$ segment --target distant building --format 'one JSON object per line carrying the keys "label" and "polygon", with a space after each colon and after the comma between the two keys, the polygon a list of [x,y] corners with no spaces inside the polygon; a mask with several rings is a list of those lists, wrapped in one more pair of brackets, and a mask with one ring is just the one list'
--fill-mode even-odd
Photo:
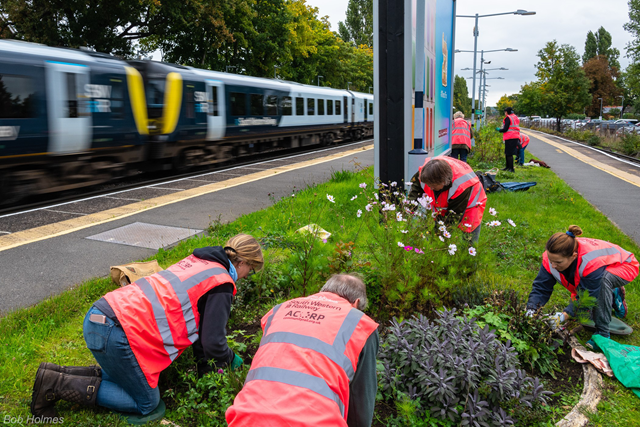
{"label": "distant building", "polygon": [[611,110],[616,109],[619,111],[622,109],[622,106],[604,106],[602,110],[603,114],[609,113]]}

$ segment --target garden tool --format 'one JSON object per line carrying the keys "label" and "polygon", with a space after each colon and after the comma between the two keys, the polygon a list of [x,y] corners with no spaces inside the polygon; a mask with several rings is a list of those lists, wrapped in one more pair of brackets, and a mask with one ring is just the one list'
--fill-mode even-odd
{"label": "garden tool", "polygon": [[73,375],[55,371],[47,368],[45,363],[42,363],[37,371],[33,389],[31,405],[31,411],[34,416],[56,417],[57,415],[54,405],[58,400],[63,400],[88,406],[95,406],[97,395],[101,382],[101,377],[97,376],[83,376]]}

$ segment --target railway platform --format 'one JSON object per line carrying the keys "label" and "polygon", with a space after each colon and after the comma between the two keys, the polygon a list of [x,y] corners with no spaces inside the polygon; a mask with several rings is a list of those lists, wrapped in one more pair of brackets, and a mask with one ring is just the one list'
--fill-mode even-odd
{"label": "railway platform", "polygon": [[294,187],[299,189],[328,180],[334,170],[354,170],[358,167],[367,167],[373,164],[373,140],[251,164],[164,183],[52,206],[0,217],[0,297],[0,316],[17,309],[32,305],[92,278],[107,276],[112,266],[145,259],[156,253],[160,247],[168,247],[188,237],[204,232],[213,220],[231,221],[245,214],[268,207],[272,204],[269,194],[278,199],[291,194]]}
{"label": "railway platform", "polygon": [[640,163],[618,158],[615,156],[572,141],[535,131],[524,130],[531,138],[531,142],[527,148],[528,151],[549,165],[556,174],[611,220],[626,234],[640,245]]}

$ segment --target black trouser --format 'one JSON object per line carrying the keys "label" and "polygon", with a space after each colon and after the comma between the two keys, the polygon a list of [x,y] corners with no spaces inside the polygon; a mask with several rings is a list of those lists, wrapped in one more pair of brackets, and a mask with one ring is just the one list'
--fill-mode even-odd
{"label": "black trouser", "polygon": [[452,149],[451,154],[448,156],[450,157],[458,159],[464,162],[468,161],[467,160],[468,150],[466,149]]}
{"label": "black trouser", "polygon": [[506,170],[510,171],[514,171],[514,160],[513,156],[517,155],[517,151],[520,144],[520,139],[509,139],[504,141],[505,147]]}

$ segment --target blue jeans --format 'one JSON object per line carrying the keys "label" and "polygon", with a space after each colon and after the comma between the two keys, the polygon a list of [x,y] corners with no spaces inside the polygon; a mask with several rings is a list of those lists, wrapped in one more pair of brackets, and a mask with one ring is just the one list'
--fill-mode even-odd
{"label": "blue jeans", "polygon": [[524,165],[525,153],[526,147],[519,149],[518,150],[518,156],[517,161],[519,165]]}
{"label": "blue jeans", "polygon": [[96,404],[117,411],[146,415],[152,412],[157,406],[160,400],[160,393],[158,387],[154,388],[150,387],[132,351],[127,338],[122,328],[114,323],[111,319],[107,318],[105,324],[97,323],[88,320],[91,314],[104,315],[99,309],[92,307],[85,317],[83,327],[84,337],[88,348],[92,353],[102,369],[102,381],[98,391]]}
{"label": "blue jeans", "polygon": [[609,325],[611,321],[611,317],[613,298],[613,290],[620,287],[628,284],[629,282],[607,271],[605,271],[602,277],[600,289],[596,305],[592,310],[592,318],[595,324],[596,329],[596,333],[609,339],[610,335]]}
{"label": "blue jeans", "polygon": [[468,153],[466,149],[452,149],[451,154],[448,156],[450,157],[458,159],[458,157],[461,161],[466,162]]}

